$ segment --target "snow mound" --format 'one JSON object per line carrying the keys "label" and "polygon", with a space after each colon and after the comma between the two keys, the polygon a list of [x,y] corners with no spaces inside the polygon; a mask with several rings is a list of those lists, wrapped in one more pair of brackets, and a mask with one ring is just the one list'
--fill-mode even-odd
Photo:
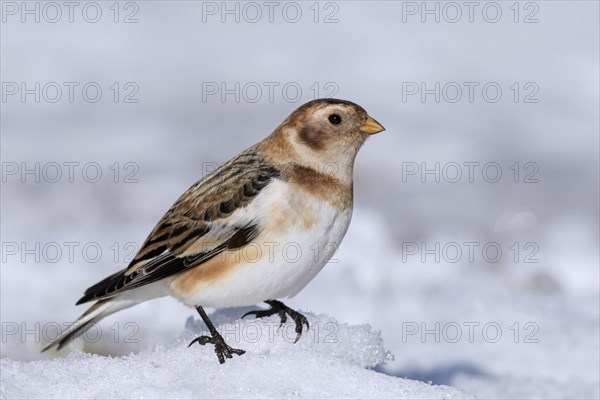
{"label": "snow mound", "polygon": [[[380,334],[368,325],[347,325],[325,315],[306,314],[311,326],[294,345],[294,324],[289,322],[280,328],[277,316],[258,320],[250,318],[239,320],[239,311],[221,310],[211,317],[230,346],[246,350],[246,354],[229,360],[223,365],[219,364],[211,346],[187,345],[196,336],[207,332],[201,320],[189,318],[181,336],[167,344],[126,356],[114,357],[75,351],[65,357],[24,362],[5,358],[1,360],[2,376],[0,392],[2,398],[277,398],[437,398],[441,399],[472,398],[468,394],[452,387],[431,385],[426,383],[389,376],[369,369],[393,359],[392,355],[385,349]],[[80,347],[82,343],[75,341],[71,347]]]}

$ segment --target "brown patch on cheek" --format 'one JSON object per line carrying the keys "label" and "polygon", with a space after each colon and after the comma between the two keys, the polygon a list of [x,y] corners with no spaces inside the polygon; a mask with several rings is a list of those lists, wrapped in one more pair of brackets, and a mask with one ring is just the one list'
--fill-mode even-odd
{"label": "brown patch on cheek", "polygon": [[312,129],[304,125],[300,130],[298,134],[300,141],[309,147],[314,150],[321,150],[324,148],[326,139],[325,133],[317,130]]}

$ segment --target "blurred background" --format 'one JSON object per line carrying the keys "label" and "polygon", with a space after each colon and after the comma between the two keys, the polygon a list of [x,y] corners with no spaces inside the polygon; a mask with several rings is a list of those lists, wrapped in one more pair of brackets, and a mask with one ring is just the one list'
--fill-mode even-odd
{"label": "blurred background", "polygon": [[[369,140],[359,154],[355,169],[355,211],[348,234],[331,262],[304,291],[286,303],[297,309],[328,314],[340,321],[379,328],[395,360],[377,369],[386,374],[455,386],[484,398],[597,398],[599,369],[599,2],[582,1],[488,2],[404,2],[376,1],[294,2],[237,2],[161,1],[52,3],[3,1],[1,33],[1,232],[2,252],[1,285],[2,356],[23,360],[41,359],[40,344],[51,331],[84,311],[73,304],[87,287],[126,265],[159,218],[185,189],[207,172],[270,133],[293,109],[316,97],[335,97],[358,102],[387,129]],[[85,349],[103,354],[125,354],[171,340],[182,332],[186,318],[195,312],[165,298],[117,314],[103,322],[103,341]],[[113,335],[134,335],[137,342],[109,339]]]}

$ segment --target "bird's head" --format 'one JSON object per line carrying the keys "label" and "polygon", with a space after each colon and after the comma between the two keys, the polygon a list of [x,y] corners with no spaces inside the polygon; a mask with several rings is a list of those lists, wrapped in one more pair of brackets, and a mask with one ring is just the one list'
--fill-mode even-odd
{"label": "bird's head", "polygon": [[316,99],[301,106],[290,115],[273,134],[275,138],[285,141],[285,147],[289,147],[290,154],[295,161],[309,166],[338,169],[351,172],[357,152],[368,137],[384,130],[383,126],[371,117],[367,113],[361,106],[346,100],[330,99]]}

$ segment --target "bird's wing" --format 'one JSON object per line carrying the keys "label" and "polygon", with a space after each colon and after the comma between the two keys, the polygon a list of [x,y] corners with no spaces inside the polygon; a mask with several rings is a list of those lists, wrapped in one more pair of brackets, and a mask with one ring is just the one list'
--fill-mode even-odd
{"label": "bird's wing", "polygon": [[199,266],[204,262],[226,250],[242,247],[254,239],[261,231],[260,216],[248,212],[248,207],[256,198],[258,193],[280,175],[279,169],[274,165],[265,161],[251,148],[208,175],[189,188],[174,204],[154,228],[128,267],[108,277],[86,290],[84,295],[76,304],[109,298],[125,291],[131,290]]}

